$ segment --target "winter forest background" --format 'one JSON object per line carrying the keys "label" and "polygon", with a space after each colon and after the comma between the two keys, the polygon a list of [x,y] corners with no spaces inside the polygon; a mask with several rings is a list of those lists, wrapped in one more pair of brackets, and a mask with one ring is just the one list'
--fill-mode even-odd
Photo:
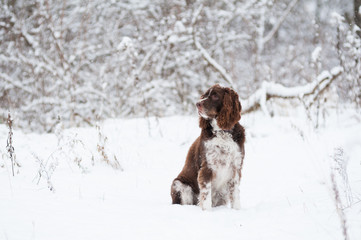
{"label": "winter forest background", "polygon": [[[361,50],[361,0],[124,0],[0,0],[0,240],[29,239],[95,239],[233,239],[262,240],[267,239],[290,240],[355,240],[361,237]],[[203,92],[215,83],[231,87],[239,93],[242,106],[241,124],[246,129],[245,156],[240,188],[241,208],[238,212],[223,205],[204,212],[197,206],[171,205],[170,185],[182,168],[189,148],[200,132],[195,104]]]}
{"label": "winter forest background", "polygon": [[[270,115],[277,114],[277,97],[292,98],[295,105],[303,104],[316,127],[323,107],[340,103],[350,103],[359,109],[361,102],[361,52],[358,28],[354,21],[360,25],[359,0],[246,0],[242,1],[216,0],[199,1],[187,0],[167,1],[163,0],[105,1],[2,0],[0,11],[0,123],[4,123],[10,109],[16,126],[39,132],[53,132],[59,117],[66,127],[92,125],[98,120],[117,117],[121,118],[180,115],[194,113],[194,103],[203,91],[215,83],[233,87],[244,101],[244,112],[255,110],[260,106],[263,111]],[[312,86],[310,91],[298,88],[293,89],[296,95],[283,87]]]}

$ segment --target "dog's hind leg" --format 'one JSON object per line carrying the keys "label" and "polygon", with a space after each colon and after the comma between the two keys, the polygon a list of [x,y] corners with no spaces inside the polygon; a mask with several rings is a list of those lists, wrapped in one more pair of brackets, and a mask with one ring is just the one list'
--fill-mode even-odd
{"label": "dog's hind leg", "polygon": [[191,205],[194,205],[195,203],[194,202],[196,198],[194,193],[191,187],[188,185],[178,180],[174,180],[171,187],[171,190],[172,204]]}

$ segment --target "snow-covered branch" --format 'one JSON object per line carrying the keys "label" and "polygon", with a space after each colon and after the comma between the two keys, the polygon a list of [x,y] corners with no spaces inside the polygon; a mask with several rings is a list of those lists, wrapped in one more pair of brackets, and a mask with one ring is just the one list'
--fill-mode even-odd
{"label": "snow-covered branch", "polygon": [[[254,110],[260,107],[268,116],[267,106],[265,105],[267,100],[271,98],[303,98],[306,96],[314,95],[313,96],[312,100],[316,100],[319,95],[327,89],[334,80],[343,73],[343,67],[338,66],[329,71],[324,71],[317,77],[315,81],[302,86],[292,87],[286,87],[281,84],[276,83],[264,82],[263,83],[260,89],[259,89],[248,98],[243,100],[242,99],[243,110],[243,114]],[[312,105],[312,102],[311,103],[308,105]]]}
{"label": "snow-covered branch", "polygon": [[194,34],[194,42],[196,47],[200,52],[201,53],[203,58],[218,72],[219,72],[222,77],[226,82],[232,86],[235,86],[231,77],[227,72],[224,67],[217,63],[217,61],[212,58],[209,54],[203,47],[197,39],[197,38]]}
{"label": "snow-covered branch", "polygon": [[[310,110],[314,102],[320,105],[329,85],[335,84],[340,101],[356,102],[361,107],[360,40],[342,16],[344,12],[339,11],[339,1],[331,0],[326,3],[318,0],[317,9],[313,0],[283,0],[279,1],[257,0],[231,1],[227,0],[209,1],[108,1],[38,1],[36,5],[31,1],[22,1],[21,5],[5,1],[0,8],[0,115],[5,117],[10,103],[17,117],[16,125],[38,131],[52,131],[58,114],[67,127],[88,123],[93,126],[95,121],[112,117],[170,116],[176,114],[190,114],[194,112],[194,102],[205,89],[217,82],[222,82],[238,91],[242,98],[250,97],[242,102],[244,111],[261,108],[266,112],[269,98],[299,98]],[[342,68],[342,81],[333,82],[341,70],[336,68],[331,71],[318,74],[338,62]],[[333,24],[328,13],[330,8],[337,10],[337,25]],[[319,17],[319,22],[309,21],[310,9]],[[299,86],[306,79],[309,84]],[[290,88],[285,86],[298,86]]]}
{"label": "snow-covered branch", "polygon": [[210,55],[203,47],[199,41],[198,40],[196,35],[195,26],[194,26],[201,11],[203,7],[202,4],[196,11],[192,20],[192,28],[193,40],[196,48],[198,49],[202,56],[208,63],[211,66],[218,72],[219,72],[223,79],[229,84],[233,87],[234,85],[233,81],[230,75],[229,75],[224,67],[217,63],[217,61],[213,58]]}
{"label": "snow-covered branch", "polygon": [[293,0],[288,6],[286,10],[285,10],[283,14],[278,21],[271,30],[263,39],[263,44],[264,44],[271,40],[272,38],[279,29],[282,24],[285,20],[286,18],[295,6],[297,4],[298,0]]}
{"label": "snow-covered branch", "polygon": [[3,73],[0,72],[0,79],[2,79],[9,84],[23,91],[32,95],[36,95],[32,90],[24,86],[13,79],[7,75]]}

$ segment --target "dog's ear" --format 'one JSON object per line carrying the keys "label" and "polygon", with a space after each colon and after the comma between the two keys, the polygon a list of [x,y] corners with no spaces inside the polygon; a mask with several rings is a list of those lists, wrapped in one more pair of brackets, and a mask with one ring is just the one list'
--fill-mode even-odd
{"label": "dog's ear", "polygon": [[232,129],[235,124],[241,119],[241,106],[238,95],[235,91],[229,88],[226,88],[224,97],[223,101],[223,105],[221,110],[217,118],[217,123],[220,128],[224,130],[228,130]]}

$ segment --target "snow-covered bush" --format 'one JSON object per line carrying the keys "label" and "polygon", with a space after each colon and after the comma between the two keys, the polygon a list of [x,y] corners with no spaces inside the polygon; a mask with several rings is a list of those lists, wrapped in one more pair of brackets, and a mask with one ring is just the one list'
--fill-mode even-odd
{"label": "snow-covered bush", "polygon": [[[359,99],[355,85],[359,86],[359,60],[357,66],[352,66],[355,56],[359,58],[359,40],[344,21],[335,25],[330,20],[333,11],[344,17],[351,11],[352,5],[339,0],[323,1],[287,1],[252,0],[242,1],[127,1],[62,1],[48,0],[12,1],[4,0],[0,7],[0,121],[4,121],[8,109],[12,110],[16,125],[39,131],[53,131],[60,115],[66,127],[87,124],[94,126],[96,121],[110,117],[160,116],[190,113],[194,111],[194,102],[204,90],[214,83],[230,84],[205,58],[205,53],[221,66],[232,81],[232,87],[238,91],[243,99],[247,98],[263,85],[265,81],[291,86],[303,85],[315,81],[319,74],[341,64],[339,60],[344,58],[345,75],[349,79],[347,84],[337,83],[341,88],[338,92],[344,101],[349,99],[348,89],[355,89],[351,101]],[[334,48],[339,41],[343,42],[341,55]]]}
{"label": "snow-covered bush", "polygon": [[[89,172],[90,167],[94,165],[94,156],[92,152],[77,135],[76,133],[69,132],[65,133],[63,122],[58,118],[56,123],[54,132],[57,139],[57,144],[56,148],[52,151],[50,155],[45,158],[40,157],[35,152],[31,152],[38,165],[38,172],[36,178],[38,185],[41,180],[45,180],[50,191],[55,191],[55,187],[53,183],[53,177],[59,165],[63,165],[67,164],[71,170],[78,169],[80,172],[85,173]],[[76,168],[71,167],[76,165]]]}
{"label": "snow-covered bush", "polygon": [[344,72],[342,76],[343,81],[339,81],[339,89],[342,97],[347,98],[356,103],[358,107],[361,107],[361,40],[356,32],[358,28],[356,27],[350,29],[348,25],[345,21],[344,17],[334,12],[332,22],[337,30],[337,36],[335,45],[338,59],[340,65],[344,68]]}

